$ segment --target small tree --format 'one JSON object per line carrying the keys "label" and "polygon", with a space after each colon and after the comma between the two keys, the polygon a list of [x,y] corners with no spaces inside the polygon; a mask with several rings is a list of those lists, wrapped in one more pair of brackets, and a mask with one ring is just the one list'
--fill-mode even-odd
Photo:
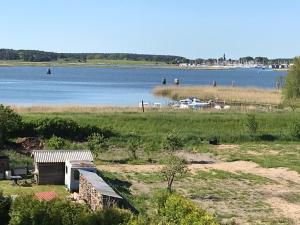
{"label": "small tree", "polygon": [[50,149],[57,150],[61,150],[66,148],[67,146],[68,148],[67,142],[66,140],[60,137],[53,136],[47,141],[46,146]]}
{"label": "small tree", "polygon": [[134,139],[135,138],[131,138],[131,140],[130,138],[127,144],[127,149],[131,155],[131,156],[135,161],[138,158],[137,153],[138,150],[140,145],[139,141]]}
{"label": "small tree", "polygon": [[257,132],[258,126],[258,122],[257,122],[255,114],[248,114],[246,120],[245,125],[250,134],[250,135],[254,136]]}
{"label": "small tree", "polygon": [[170,151],[172,151],[172,152],[180,149],[184,146],[183,143],[182,139],[179,135],[178,133],[174,132],[170,133],[163,139],[162,145],[163,149]]}
{"label": "small tree", "polygon": [[289,105],[294,111],[296,107],[297,107],[300,96],[300,57],[296,57],[294,60],[294,65],[290,68],[287,76],[286,77],[285,84],[283,92],[284,96],[284,101],[285,101],[287,105]]}
{"label": "small tree", "polygon": [[290,126],[291,136],[296,139],[300,139],[300,121],[295,121],[297,122],[292,123],[291,128]]}
{"label": "small tree", "polygon": [[1,105],[0,106],[0,148],[3,148],[4,142],[8,140],[10,138],[14,136],[14,132],[22,127],[22,120],[20,116],[11,109],[8,107]]}
{"label": "small tree", "polygon": [[109,146],[109,145],[103,135],[96,133],[95,133],[88,137],[88,146],[92,153],[97,157],[99,156],[99,153],[103,152],[108,150]]}
{"label": "small tree", "polygon": [[151,157],[150,157],[152,153],[158,150],[159,148],[158,144],[154,141],[149,141],[151,142],[146,142],[144,146],[143,147],[144,150],[147,155],[148,161],[151,161]]}
{"label": "small tree", "polygon": [[174,155],[170,155],[172,156],[169,156],[163,169],[162,168],[162,173],[163,177],[167,180],[167,189],[170,193],[172,190],[172,185],[175,178],[180,178],[187,174],[188,170],[188,168],[185,160]]}

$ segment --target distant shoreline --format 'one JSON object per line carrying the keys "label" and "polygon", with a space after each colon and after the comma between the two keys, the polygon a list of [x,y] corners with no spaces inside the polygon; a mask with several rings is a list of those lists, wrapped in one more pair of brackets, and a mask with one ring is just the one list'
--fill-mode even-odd
{"label": "distant shoreline", "polygon": [[20,61],[8,60],[6,61],[0,60],[0,67],[39,67],[68,67],[91,68],[156,68],[167,69],[190,70],[224,70],[239,69],[234,67],[224,66],[212,66],[190,67],[181,67],[177,65],[173,65],[164,63],[159,63],[144,61],[117,60],[110,60],[88,61],[84,63],[82,62],[71,61],[73,62],[62,61],[40,62],[30,62]]}

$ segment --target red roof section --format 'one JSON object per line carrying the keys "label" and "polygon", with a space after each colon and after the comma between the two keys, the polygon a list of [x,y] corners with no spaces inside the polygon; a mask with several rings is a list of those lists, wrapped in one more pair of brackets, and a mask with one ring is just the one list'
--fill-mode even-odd
{"label": "red roof section", "polygon": [[38,192],[40,193],[35,193],[35,195],[37,199],[43,201],[41,200],[48,201],[52,200],[59,197],[58,196],[55,192],[54,192]]}

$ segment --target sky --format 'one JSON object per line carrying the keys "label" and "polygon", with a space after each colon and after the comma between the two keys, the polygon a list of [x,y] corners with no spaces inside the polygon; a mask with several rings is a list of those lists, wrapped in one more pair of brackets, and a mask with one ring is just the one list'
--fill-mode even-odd
{"label": "sky", "polygon": [[60,52],[89,52],[159,54],[178,55],[192,59],[197,58],[217,58],[226,53],[227,58],[238,58],[242,56],[265,56],[270,58],[287,57],[293,57],[300,54],[300,0],[253,0],[249,1],[241,0],[178,0],[42,0],[3,0],[0,4],[0,48],[25,49],[30,49]]}

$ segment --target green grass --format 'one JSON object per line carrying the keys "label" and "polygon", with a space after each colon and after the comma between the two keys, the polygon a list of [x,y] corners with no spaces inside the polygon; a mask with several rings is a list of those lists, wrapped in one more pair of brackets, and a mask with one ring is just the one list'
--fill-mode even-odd
{"label": "green grass", "polygon": [[258,134],[256,139],[251,138],[245,126],[246,113],[234,112],[200,112],[190,111],[182,112],[174,111],[172,112],[148,112],[144,113],[134,112],[117,112],[95,113],[30,113],[22,113],[25,120],[31,120],[43,117],[53,117],[57,116],[65,118],[70,118],[75,120],[81,124],[89,124],[98,125],[102,127],[110,127],[121,135],[111,140],[117,144],[124,144],[124,139],[128,140],[126,135],[134,135],[141,136],[143,141],[153,140],[160,142],[165,135],[172,131],[177,131],[181,136],[186,146],[197,146],[202,143],[201,139],[207,140],[214,136],[218,136],[223,143],[239,143],[251,141],[278,140],[290,140],[290,125],[300,118],[298,112],[266,112],[256,113],[256,117],[258,122]]}
{"label": "green grass", "polygon": [[[5,181],[0,181],[0,190],[2,190],[4,195],[20,195],[24,194],[27,195],[34,194],[38,192],[45,192],[52,191],[57,193],[59,197],[65,197],[70,193],[68,193],[63,185],[34,185],[36,184],[26,186],[18,185],[14,186],[12,185],[12,181],[4,180]],[[24,181],[19,181],[21,185],[21,183]]]}
{"label": "green grass", "polygon": [[268,183],[273,182],[273,181],[265,177],[259,176],[254,174],[246,173],[238,172],[240,173],[233,173],[221,170],[210,170],[208,171],[198,171],[195,177],[195,178],[203,180],[207,180],[216,179],[220,180],[231,179],[235,180],[244,181],[250,182],[256,184],[264,184]]}

